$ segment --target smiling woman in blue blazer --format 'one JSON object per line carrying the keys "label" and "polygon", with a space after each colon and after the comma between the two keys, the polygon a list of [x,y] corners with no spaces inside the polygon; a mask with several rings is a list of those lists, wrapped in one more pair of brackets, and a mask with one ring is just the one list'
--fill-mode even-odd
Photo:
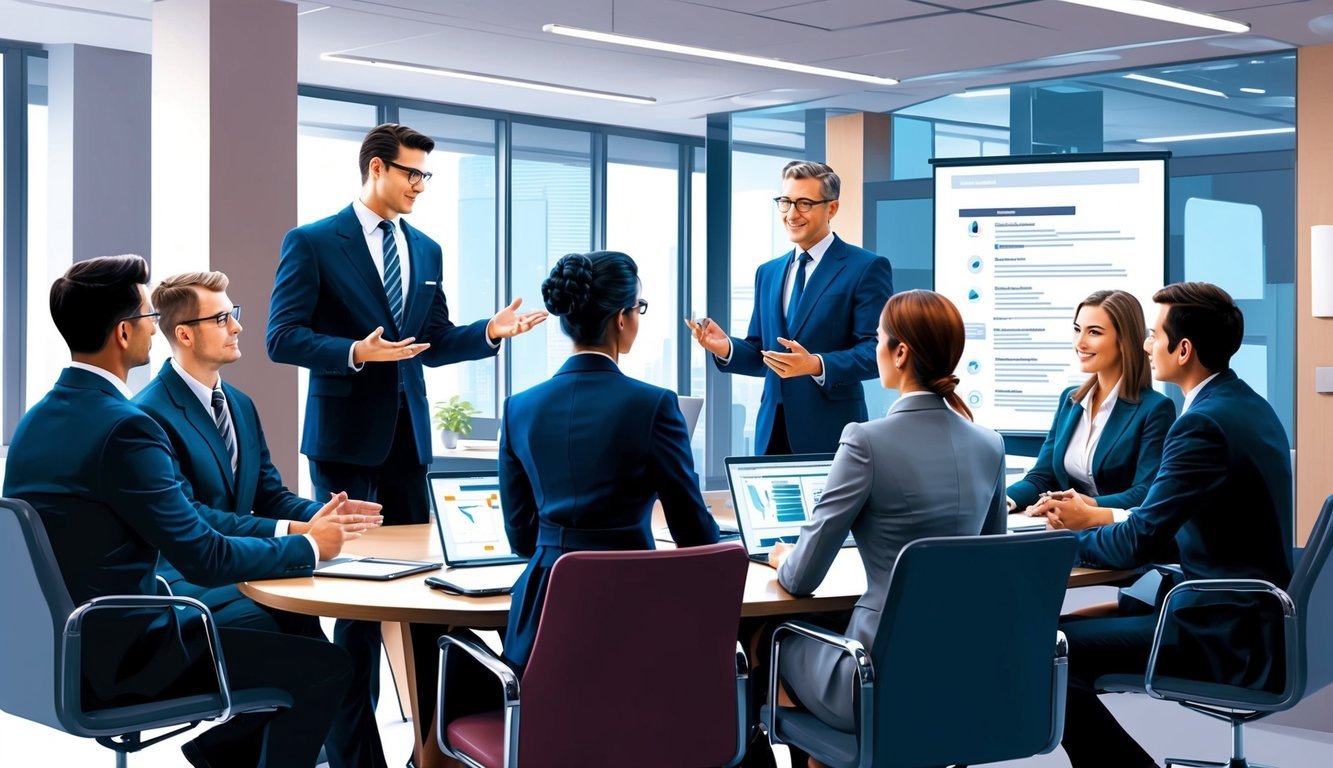
{"label": "smiling woman in blue blazer", "polygon": [[690,451],[688,431],[674,392],[624,376],[617,360],[633,346],[647,302],[640,297],[636,263],[624,253],[603,251],[562,256],[541,288],[546,306],[573,342],[575,352],[551,379],[510,397],[505,403],[499,454],[500,493],[508,537],[515,552],[531,558],[514,587],[503,656],[517,668],[526,665],[536,633],[551,568],[562,554],[572,551],[654,549],[650,520],[654,499],[660,498],[674,540],[683,547],[717,542],[719,530],[703,502]]}
{"label": "smiling woman in blue blazer", "polygon": [[1175,406],[1168,398],[1152,389],[1150,373],[1144,351],[1145,321],[1140,300],[1125,291],[1095,291],[1077,307],[1074,325],[1074,348],[1081,370],[1091,376],[1079,387],[1070,387],[1061,394],[1053,424],[1030,473],[1007,489],[1011,509],[1023,510],[1036,502],[1042,492],[1073,490],[1095,505],[1125,509],[1141,504],[1160,466],[1164,439],[1175,418]]}

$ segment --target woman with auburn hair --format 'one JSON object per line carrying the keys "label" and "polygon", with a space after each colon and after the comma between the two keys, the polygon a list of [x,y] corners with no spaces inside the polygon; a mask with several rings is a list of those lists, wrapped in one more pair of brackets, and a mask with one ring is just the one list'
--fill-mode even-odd
{"label": "woman with auburn hair", "polygon": [[[844,634],[872,648],[893,567],[901,548],[918,538],[1006,532],[1004,444],[997,432],[973,424],[970,411],[955,390],[960,381],[954,374],[966,342],[962,317],[951,301],[936,292],[916,290],[893,295],[884,306],[878,329],[877,364],[882,385],[901,394],[883,418],[845,426],[826,486],[796,545],[779,544],[769,557],[783,588],[796,595],[809,595],[821,583],[850,530],[857,543],[866,573],[868,589],[852,611]],[[784,641],[779,671],[792,697],[824,722],[849,732],[854,731],[855,672],[851,658],[830,647],[794,636]]]}
{"label": "woman with auburn hair", "polygon": [[1066,389],[1060,396],[1053,424],[1032,468],[1025,477],[1008,488],[1009,510],[1022,510],[1035,504],[1043,494],[1061,491],[1078,492],[1089,505],[1127,509],[1141,504],[1160,466],[1164,439],[1175,418],[1175,406],[1168,398],[1152,389],[1147,355],[1144,351],[1145,322],[1141,304],[1133,294],[1118,290],[1105,290],[1092,293],[1075,310],[1073,347],[1082,371],[1090,376],[1082,385]]}

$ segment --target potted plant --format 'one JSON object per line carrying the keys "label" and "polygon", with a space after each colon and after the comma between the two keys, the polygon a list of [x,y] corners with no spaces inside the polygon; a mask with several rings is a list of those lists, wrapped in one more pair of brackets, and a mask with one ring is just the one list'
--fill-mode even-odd
{"label": "potted plant", "polygon": [[444,449],[455,449],[460,436],[469,436],[472,431],[471,418],[481,412],[469,402],[462,400],[459,395],[454,395],[449,400],[436,402],[433,411],[433,423],[441,432]]}

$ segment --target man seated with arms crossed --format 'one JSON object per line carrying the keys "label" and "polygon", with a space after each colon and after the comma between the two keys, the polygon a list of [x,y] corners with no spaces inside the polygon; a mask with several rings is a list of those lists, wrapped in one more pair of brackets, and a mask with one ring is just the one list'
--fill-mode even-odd
{"label": "man seated with arms crossed", "polygon": [[[1291,576],[1292,507],[1290,454],[1286,434],[1273,409],[1228,367],[1243,338],[1243,316],[1227,292],[1209,283],[1191,282],[1166,286],[1153,296],[1160,312],[1145,344],[1156,379],[1178,384],[1186,395],[1181,414],[1166,435],[1160,467],[1142,505],[1128,511],[1090,506],[1079,496],[1049,498],[1039,504],[1053,527],[1079,529],[1079,560],[1094,567],[1128,569],[1151,563],[1175,541],[1186,579],[1263,579],[1285,589]],[[1135,768],[1153,766],[1155,761],[1123,730],[1099,700],[1092,683],[1103,674],[1144,672],[1157,619],[1156,615],[1067,618],[1060,624],[1070,643],[1069,693],[1063,745],[1074,768],[1111,765]],[[1282,670],[1273,668],[1271,646],[1277,640],[1256,603],[1247,613],[1246,626],[1217,620],[1210,605],[1191,603],[1174,610],[1183,643],[1192,649],[1186,670],[1174,661],[1164,673],[1259,688],[1281,683]],[[1231,646],[1258,639],[1259,646],[1248,650]],[[1232,608],[1241,598],[1228,599]]]}
{"label": "man seated with arms crossed", "polygon": [[[74,359],[49,393],[22,418],[11,442],[3,495],[28,501],[40,514],[72,600],[78,605],[101,595],[156,593],[154,574],[160,553],[194,584],[219,585],[246,580],[310,575],[316,561],[336,556],[345,542],[379,521],[378,516],[343,514],[344,493],[322,507],[306,535],[273,537],[261,530],[256,518],[196,506],[184,493],[169,442],[158,425],[128,400],[127,371],[148,362],[156,315],[147,297],[148,265],[140,256],[114,256],[75,263],[51,288],[52,317]],[[293,707],[275,712],[241,715],[204,733],[181,749],[194,766],[312,766],[347,685],[349,662],[344,652],[324,641],[242,629],[218,629],[233,688],[271,687],[291,694]],[[198,622],[182,623],[173,611],[151,610],[93,613],[85,624],[84,704],[94,709],[216,689],[213,665]],[[224,536],[210,522],[242,535]]]}

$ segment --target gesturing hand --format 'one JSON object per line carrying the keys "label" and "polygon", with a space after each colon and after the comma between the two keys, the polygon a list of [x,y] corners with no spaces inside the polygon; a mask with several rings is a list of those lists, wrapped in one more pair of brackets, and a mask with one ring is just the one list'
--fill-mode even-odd
{"label": "gesturing hand", "polygon": [[789,378],[803,375],[818,376],[823,373],[823,366],[819,358],[811,354],[798,342],[779,337],[777,341],[792,351],[786,353],[766,350],[762,352],[763,363],[783,378]]}
{"label": "gesturing hand", "polygon": [[[334,495],[330,501],[311,519],[308,533],[317,543],[319,561],[328,560],[338,556],[345,542],[359,538],[365,530],[372,528],[382,523],[383,517],[377,514],[348,513],[346,506],[348,501],[346,493],[342,492]],[[361,509],[370,502],[355,501],[356,508]],[[379,504],[370,505],[377,508]]]}
{"label": "gesturing hand", "polygon": [[353,362],[357,365],[367,362],[376,362],[397,361],[412,358],[429,347],[430,343],[414,343],[414,337],[409,337],[400,341],[394,342],[383,339],[384,327],[378,327],[367,336],[353,345]]}
{"label": "gesturing hand", "polygon": [[487,326],[487,334],[492,341],[516,336],[525,333],[543,322],[547,319],[548,313],[544,310],[538,310],[519,314],[516,309],[522,304],[522,298],[516,298],[513,302],[491,318]]}
{"label": "gesturing hand", "polygon": [[693,337],[700,346],[717,357],[726,358],[731,352],[731,341],[719,326],[708,318],[703,318],[696,322],[687,318],[683,321],[691,329]]}

